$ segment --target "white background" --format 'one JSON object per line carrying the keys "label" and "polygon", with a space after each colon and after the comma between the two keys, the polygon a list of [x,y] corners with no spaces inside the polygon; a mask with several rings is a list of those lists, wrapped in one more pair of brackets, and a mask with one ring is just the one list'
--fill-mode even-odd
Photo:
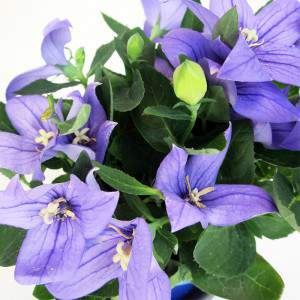
{"label": "white background", "polygon": [[[73,38],[69,48],[74,50],[85,45],[88,61],[90,62],[97,48],[102,44],[112,40],[113,34],[106,26],[101,18],[100,12],[104,12],[130,27],[142,26],[144,20],[143,11],[139,0],[50,0],[1,0],[0,9],[0,38],[1,42],[0,63],[0,99],[4,100],[6,86],[13,77],[22,72],[42,65],[43,61],[40,54],[40,44],[43,27],[54,18],[68,18],[73,26]],[[300,249],[300,235],[294,234],[285,239],[273,241],[265,239],[257,241],[258,252],[270,262],[280,274],[285,282],[286,286],[282,299],[287,300],[298,300],[300,273],[299,263]],[[14,282],[13,275],[13,268],[0,268],[0,298],[7,300],[33,300],[32,287],[21,286]],[[120,69],[120,61],[115,55],[109,65],[116,70]],[[267,1],[264,0],[251,0],[251,4],[256,10]],[[0,190],[6,186],[7,180],[0,176]]]}

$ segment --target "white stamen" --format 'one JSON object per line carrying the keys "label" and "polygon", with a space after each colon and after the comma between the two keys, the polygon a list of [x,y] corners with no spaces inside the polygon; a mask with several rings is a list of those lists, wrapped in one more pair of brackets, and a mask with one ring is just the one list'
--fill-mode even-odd
{"label": "white stamen", "polygon": [[[54,222],[54,218],[60,213],[61,213],[60,208],[60,204],[62,203],[66,203],[66,201],[63,197],[56,199],[48,204],[46,208],[42,208],[39,213],[39,216],[43,218],[44,223],[48,225],[52,224]],[[76,215],[70,210],[67,209],[62,211],[65,218],[69,217],[73,220],[77,219],[76,218]]]}
{"label": "white stamen", "polygon": [[247,42],[252,42],[250,41],[256,42],[260,39],[259,38],[255,29],[243,28],[241,31],[242,35],[245,37]]}
{"label": "white stamen", "polygon": [[37,132],[39,132],[40,136],[35,138],[35,142],[41,144],[46,147],[49,143],[50,140],[55,136],[54,132],[51,131],[47,132],[43,129],[41,129]]}
{"label": "white stamen", "polygon": [[78,144],[82,142],[84,142],[88,143],[92,140],[86,135],[87,133],[90,129],[91,128],[83,128],[83,129],[79,131],[80,130],[75,131],[75,133],[74,133],[76,137],[73,139],[72,144]]}
{"label": "white stamen", "polygon": [[130,244],[126,244],[123,242],[118,242],[116,249],[117,253],[113,256],[113,261],[116,265],[116,263],[120,263],[122,270],[125,271],[127,270],[131,256],[131,251],[132,247]]}

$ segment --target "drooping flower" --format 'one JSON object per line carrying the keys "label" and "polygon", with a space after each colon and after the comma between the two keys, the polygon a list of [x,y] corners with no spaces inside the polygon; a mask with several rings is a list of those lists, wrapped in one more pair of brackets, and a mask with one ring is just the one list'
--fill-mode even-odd
{"label": "drooping flower", "polygon": [[132,221],[124,222],[112,220],[107,229],[94,239],[89,241],[89,244],[83,256],[80,266],[75,274],[68,280],[47,285],[48,290],[56,297],[63,300],[76,299],[89,294],[95,291],[113,279],[119,279],[119,300],[137,300],[141,299],[150,300],[170,299],[170,283],[168,277],[159,267],[152,254],[152,237],[147,224],[143,219],[138,218]]}
{"label": "drooping flower", "polygon": [[[299,120],[300,115],[298,110],[290,103],[286,94],[270,82],[260,82],[256,83],[250,82],[244,82],[219,79],[218,76],[223,64],[231,53],[229,48],[218,39],[214,40],[209,39],[200,33],[189,29],[175,29],[170,32],[162,39],[161,43],[163,51],[174,68],[180,64],[180,55],[184,55],[188,58],[200,64],[205,71],[209,84],[222,86],[233,109],[238,114],[255,122],[266,123],[264,122],[281,123]],[[158,64],[162,71],[168,70],[166,67],[162,68],[162,64]]]}
{"label": "drooping flower", "polygon": [[65,56],[64,51],[65,45],[71,40],[71,36],[70,29],[71,25],[68,20],[61,20],[55,19],[47,25],[44,31],[44,38],[42,42],[41,48],[42,56],[46,63],[46,65],[32,70],[19,75],[12,80],[7,88],[6,92],[6,96],[7,100],[8,100],[14,97],[16,92],[20,90],[24,87],[37,80],[46,79],[52,76],[58,75],[63,72],[57,67],[58,65],[63,66],[69,64]]}
{"label": "drooping flower", "polygon": [[277,211],[275,206],[270,196],[262,189],[253,185],[236,185],[216,184],[217,175],[226,154],[231,135],[231,127],[225,133],[227,144],[226,148],[217,154],[190,155],[184,150],[174,145],[171,151],[162,162],[157,172],[156,181],[155,186],[164,193],[167,211],[171,224],[173,232],[194,224],[200,222],[205,229],[210,224],[218,226],[231,226],[247,220],[256,216]]}
{"label": "drooping flower", "polygon": [[22,284],[42,284],[66,280],[72,276],[79,266],[86,244],[86,240],[96,237],[107,225],[116,207],[119,196],[119,192],[104,192],[79,180],[76,176],[72,175],[70,181],[65,183],[41,186],[28,191],[24,191],[17,176],[14,177],[5,191],[1,192],[0,211],[0,223],[26,229],[28,230],[20,250],[17,260],[15,272],[15,279]]}
{"label": "drooping flower", "polygon": [[161,36],[165,32],[172,29],[180,28],[180,26],[187,8],[186,7],[182,0],[141,0],[142,2],[146,18],[144,29],[146,34],[151,38],[155,38]]}
{"label": "drooping flower", "polygon": [[[71,118],[75,116],[83,103],[89,103],[92,108],[89,120],[85,127],[74,135],[68,136],[59,136],[59,132],[56,126],[49,120],[45,120],[41,117],[48,108],[48,100],[41,96],[24,96],[11,99],[6,105],[6,111],[11,122],[18,134],[4,132],[0,132],[0,167],[9,169],[20,174],[26,174],[33,173],[35,179],[42,180],[44,176],[41,170],[41,164],[45,161],[55,156],[57,152],[62,151],[73,160],[76,161],[80,153],[84,150],[87,152],[92,160],[96,159],[102,163],[108,144],[110,135],[116,124],[115,122],[107,121],[105,113],[95,93],[95,85],[89,85],[83,98],[78,94],[73,94],[74,102],[68,117]],[[63,117],[57,105],[57,114],[62,119]]]}
{"label": "drooping flower", "polygon": [[246,0],[210,0],[210,11],[191,0],[184,0],[184,2],[198,17],[205,25],[205,32],[211,35],[213,29],[219,18],[223,16],[228,10],[236,6],[239,19],[239,36],[238,41],[221,68],[217,77],[222,79],[245,82],[263,82],[275,80],[279,82],[300,86],[300,80],[298,75],[300,71],[300,49],[294,46],[296,42],[300,39],[300,3],[296,0],[281,0],[273,1],[265,7],[255,16]]}

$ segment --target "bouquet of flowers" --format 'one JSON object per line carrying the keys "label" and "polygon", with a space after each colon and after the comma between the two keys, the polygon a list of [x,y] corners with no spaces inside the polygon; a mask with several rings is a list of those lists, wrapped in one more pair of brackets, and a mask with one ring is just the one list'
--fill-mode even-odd
{"label": "bouquet of flowers", "polygon": [[[300,229],[300,112],[299,108],[300,64],[300,3],[296,0],[273,0],[255,14],[245,0],[211,0],[209,10],[195,0],[142,0],[146,18],[145,27],[131,29],[105,14],[104,19],[115,35],[111,42],[99,47],[90,66],[85,66],[85,48],[73,51],[65,47],[71,38],[69,21],[56,19],[46,26],[41,48],[46,65],[22,74],[13,79],[6,90],[7,102],[0,105],[0,172],[12,180],[0,196],[0,266],[15,266],[15,281],[25,285],[35,285],[34,296],[38,299],[78,299],[171,300],[171,288],[183,282],[189,282],[206,293],[234,300],[280,299],[284,284],[279,275],[267,261],[256,252],[255,238],[278,239]],[[124,75],[106,68],[106,63],[115,52],[124,63]],[[62,171],[52,183],[45,184],[45,173],[47,169]]]}

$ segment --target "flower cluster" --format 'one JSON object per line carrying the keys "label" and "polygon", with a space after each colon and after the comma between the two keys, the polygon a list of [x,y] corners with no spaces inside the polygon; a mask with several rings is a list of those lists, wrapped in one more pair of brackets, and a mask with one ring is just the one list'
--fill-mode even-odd
{"label": "flower cluster", "polygon": [[[46,26],[41,48],[46,65],[19,75],[10,82],[6,92],[7,102],[0,107],[0,171],[11,179],[7,189],[0,193],[0,239],[6,241],[9,254],[0,264],[6,266],[15,264],[15,279],[21,284],[36,285],[34,295],[39,299],[77,299],[91,294],[100,299],[112,299],[118,295],[120,300],[171,300],[171,288],[184,281],[190,281],[205,292],[231,299],[279,299],[283,289],[282,280],[276,272],[255,250],[255,237],[281,238],[300,228],[299,199],[300,153],[300,113],[299,107],[300,67],[300,3],[296,0],[273,0],[255,14],[246,0],[210,0],[209,10],[195,0],[141,0],[146,16],[144,29],[131,29],[104,14],[104,19],[117,36],[109,43],[98,48],[89,70],[85,72],[85,52],[82,47],[73,54],[65,45],[71,41],[70,21],[55,20]],[[115,51],[125,65],[125,74],[118,74],[104,66]],[[50,184],[45,184],[45,171],[61,169],[63,173]],[[63,91],[75,87],[77,91]]]}

